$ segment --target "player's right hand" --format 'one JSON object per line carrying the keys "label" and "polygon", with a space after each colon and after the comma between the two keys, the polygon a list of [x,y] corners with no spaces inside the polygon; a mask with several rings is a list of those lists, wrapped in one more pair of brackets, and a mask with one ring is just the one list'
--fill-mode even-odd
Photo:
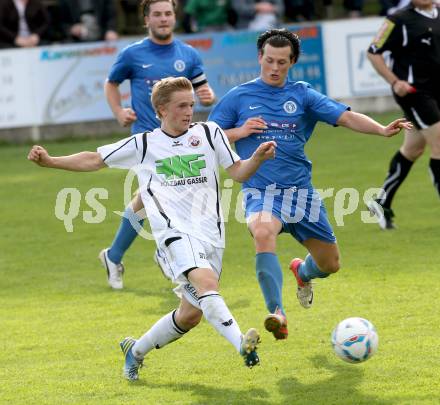
{"label": "player's right hand", "polygon": [[266,122],[260,117],[253,117],[248,119],[247,119],[245,123],[240,127],[241,137],[242,138],[246,137],[254,133],[261,133],[266,129],[268,128]]}
{"label": "player's right hand", "polygon": [[416,92],[416,89],[406,81],[402,80],[398,80],[393,84],[392,89],[396,95],[400,96],[398,97],[403,97],[410,93],[412,93]]}
{"label": "player's right hand", "polygon": [[40,166],[45,167],[49,167],[50,157],[46,149],[41,146],[37,145],[34,145],[31,149],[28,155],[28,160],[32,161]]}
{"label": "player's right hand", "polygon": [[413,129],[413,124],[405,119],[406,118],[400,118],[395,120],[389,124],[385,127],[383,129],[382,135],[386,137],[391,137],[397,134],[403,129],[409,130]]}
{"label": "player's right hand", "polygon": [[123,108],[117,112],[116,118],[121,126],[125,127],[132,124],[133,122],[137,120],[137,117],[135,112],[130,108]]}

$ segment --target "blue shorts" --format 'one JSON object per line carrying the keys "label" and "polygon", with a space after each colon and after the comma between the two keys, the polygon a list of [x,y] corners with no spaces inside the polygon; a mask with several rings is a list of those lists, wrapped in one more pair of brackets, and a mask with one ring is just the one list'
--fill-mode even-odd
{"label": "blue shorts", "polygon": [[295,187],[284,189],[277,189],[269,186],[265,189],[261,189],[249,188],[243,189],[243,200],[246,218],[255,213],[262,212],[268,212],[280,220],[282,224],[282,232],[290,233],[293,237],[301,243],[307,239],[312,238],[331,243],[336,243],[336,238],[332,228],[327,218],[327,213],[322,201],[317,191],[311,187],[299,189]]}

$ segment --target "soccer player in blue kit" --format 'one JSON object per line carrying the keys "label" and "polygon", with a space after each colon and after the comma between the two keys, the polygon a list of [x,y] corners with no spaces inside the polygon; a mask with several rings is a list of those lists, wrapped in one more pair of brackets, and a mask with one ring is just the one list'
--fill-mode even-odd
{"label": "soccer player in blue kit", "polygon": [[[161,125],[152,106],[150,97],[153,85],[161,79],[170,76],[182,76],[190,79],[197,97],[202,105],[209,106],[215,101],[215,95],[207,81],[200,56],[195,49],[179,40],[174,38],[173,33],[176,22],[176,9],[177,5],[175,0],[142,0],[141,7],[144,17],[145,24],[148,30],[148,37],[138,42],[132,44],[122,50],[112,68],[105,86],[106,98],[118,122],[123,126],[131,125],[131,133],[134,134],[153,130]],[[137,193],[130,205],[126,207],[120,226],[110,248],[102,250],[99,256],[101,262],[107,271],[109,285],[115,289],[123,289],[123,278],[124,268],[122,262],[122,257],[136,237],[144,221],[144,215],[141,214],[143,207],[141,199]],[[119,86],[124,80],[130,80],[132,103],[132,108],[122,108]]]}
{"label": "soccer player in blue kit", "polygon": [[297,297],[302,307],[309,308],[313,301],[312,279],[326,277],[339,270],[339,249],[323,203],[311,183],[311,164],[304,152],[304,146],[309,139],[317,122],[322,121],[332,125],[340,125],[358,132],[389,137],[395,135],[403,128],[410,128],[411,124],[403,119],[396,120],[385,127],[365,115],[350,111],[348,106],[333,100],[314,90],[308,83],[287,80],[288,70],[297,62],[300,52],[300,40],[296,35],[284,29],[274,29],[260,34],[257,43],[259,64],[261,68],[259,77],[232,89],[223,97],[210,114],[209,119],[224,129],[231,143],[235,142],[236,150],[242,159],[249,158],[261,143],[271,139],[277,142],[276,156],[274,160],[264,162],[255,175],[243,184],[245,212],[248,226],[254,240],[256,251],[256,273],[269,313],[264,322],[266,328],[277,339],[286,339],[288,335],[287,321],[282,302],[282,291],[283,275],[276,252],[276,237],[282,232],[288,232],[310,252],[305,259],[293,259],[289,266],[297,281]]}

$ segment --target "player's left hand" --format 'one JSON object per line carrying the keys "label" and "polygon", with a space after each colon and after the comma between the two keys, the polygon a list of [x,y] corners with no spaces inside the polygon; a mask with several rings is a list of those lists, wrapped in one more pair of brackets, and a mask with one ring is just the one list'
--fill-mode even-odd
{"label": "player's left hand", "polygon": [[386,126],[383,130],[382,135],[386,137],[391,137],[397,134],[403,129],[411,130],[413,128],[413,124],[405,119],[406,118],[401,118],[392,122]]}
{"label": "player's left hand", "polygon": [[270,142],[265,142],[259,145],[259,146],[254,153],[255,156],[258,160],[263,161],[270,159],[274,159],[275,157],[275,149],[277,145],[275,141],[268,141]]}
{"label": "player's left hand", "polygon": [[209,106],[213,104],[215,100],[215,96],[214,92],[208,84],[205,84],[198,88],[197,88],[195,92],[200,102],[203,106]]}

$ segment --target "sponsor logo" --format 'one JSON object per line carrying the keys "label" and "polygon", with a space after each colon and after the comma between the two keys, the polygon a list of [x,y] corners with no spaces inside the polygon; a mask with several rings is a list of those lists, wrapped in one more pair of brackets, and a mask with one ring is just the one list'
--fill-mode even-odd
{"label": "sponsor logo", "polygon": [[188,146],[192,147],[193,148],[197,148],[200,146],[201,146],[202,141],[200,137],[195,135],[193,135],[189,137],[188,142]]}
{"label": "sponsor logo", "polygon": [[383,46],[393,30],[395,26],[395,23],[387,19],[386,19],[376,36],[373,41],[373,43],[377,49],[381,48]]}
{"label": "sponsor logo", "polygon": [[269,121],[268,124],[269,127],[283,129],[287,129],[293,130],[296,128],[296,124],[290,121]]}
{"label": "sponsor logo", "polygon": [[109,46],[99,46],[101,47],[85,48],[87,49],[81,48],[59,49],[43,49],[40,54],[40,61],[51,61],[65,59],[102,56],[113,55],[117,53],[117,48]]}
{"label": "sponsor logo", "polygon": [[249,109],[252,110],[262,107],[263,106],[257,105],[259,106],[249,106]]}
{"label": "sponsor logo", "polygon": [[142,68],[146,69],[154,65],[152,64],[144,64],[143,63]]}
{"label": "sponsor logo", "polygon": [[196,300],[198,300],[198,296],[196,290],[193,286],[189,284],[185,284],[184,287],[185,290]]}
{"label": "sponsor logo", "polygon": [[284,109],[287,113],[292,114],[296,112],[297,108],[296,104],[292,101],[288,100],[290,101],[285,102],[283,106]]}
{"label": "sponsor logo", "polygon": [[222,322],[222,325],[226,327],[227,327],[233,324],[233,320],[231,319],[225,322]]}
{"label": "sponsor logo", "polygon": [[156,173],[165,175],[166,180],[181,179],[201,176],[201,169],[207,168],[205,160],[199,159],[205,155],[201,154],[189,154],[191,155],[174,156],[156,161]]}
{"label": "sponsor logo", "polygon": [[176,60],[174,63],[174,67],[176,71],[181,72],[183,72],[184,71],[186,66],[184,61],[180,60]]}

